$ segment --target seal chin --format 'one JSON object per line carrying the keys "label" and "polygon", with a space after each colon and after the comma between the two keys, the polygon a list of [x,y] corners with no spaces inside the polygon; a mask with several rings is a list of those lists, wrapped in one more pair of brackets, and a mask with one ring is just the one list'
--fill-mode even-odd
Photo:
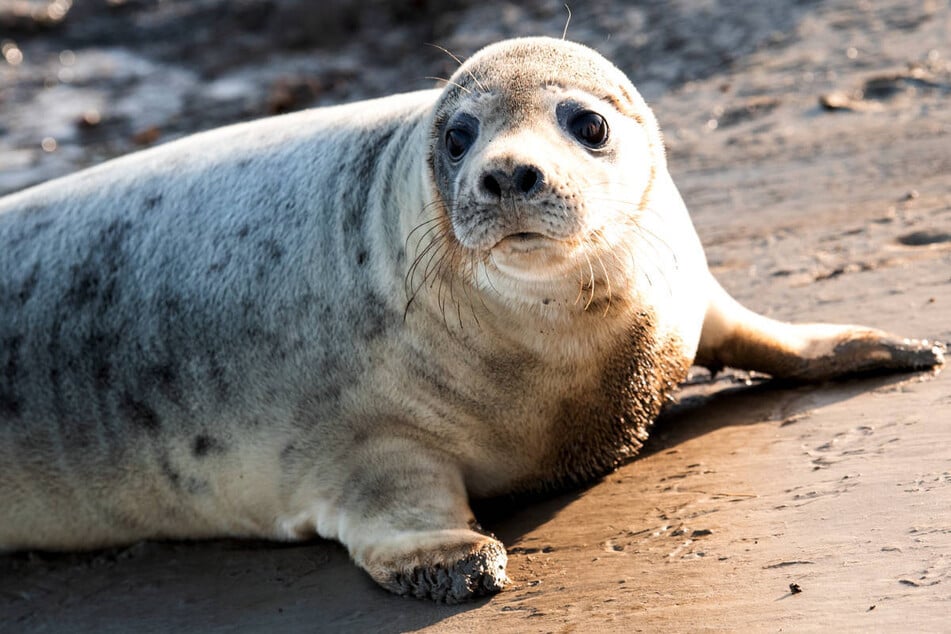
{"label": "seal chin", "polygon": [[491,259],[499,271],[516,278],[538,280],[549,279],[562,276],[571,266],[574,250],[568,241],[551,237],[535,232],[518,232],[503,237],[490,250]]}

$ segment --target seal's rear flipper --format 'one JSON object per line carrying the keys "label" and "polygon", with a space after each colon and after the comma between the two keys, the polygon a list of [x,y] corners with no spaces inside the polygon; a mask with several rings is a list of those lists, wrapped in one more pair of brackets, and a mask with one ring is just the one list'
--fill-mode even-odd
{"label": "seal's rear flipper", "polygon": [[712,292],[703,327],[695,363],[716,370],[726,366],[767,373],[775,377],[812,381],[824,380],[846,375],[884,371],[904,371],[930,369],[943,363],[944,346],[940,343],[897,337],[881,331],[859,326],[823,324],[793,324],[776,321],[755,313],[739,304],[711,277]]}

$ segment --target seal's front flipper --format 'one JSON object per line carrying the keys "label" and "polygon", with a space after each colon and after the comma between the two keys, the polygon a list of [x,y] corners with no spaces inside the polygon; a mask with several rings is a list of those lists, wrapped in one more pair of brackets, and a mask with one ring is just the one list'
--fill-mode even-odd
{"label": "seal's front flipper", "polygon": [[369,440],[347,456],[354,465],[339,501],[336,537],[346,545],[352,557],[375,581],[392,592],[449,603],[456,603],[500,591],[508,581],[505,570],[507,559],[504,545],[492,536],[480,532],[468,503],[460,468],[439,451],[414,440],[386,437]]}
{"label": "seal's front flipper", "polygon": [[505,571],[507,557],[504,546],[495,538],[467,529],[415,531],[406,534],[381,536],[372,546],[362,551],[353,552],[354,559],[383,587],[395,593],[452,604],[499,592],[508,581]]}
{"label": "seal's front flipper", "polygon": [[900,338],[878,330],[858,326],[823,324],[793,324],[776,321],[748,310],[727,294],[717,282],[711,279],[712,294],[703,327],[695,363],[715,370],[725,366],[767,373],[775,377],[809,381],[825,380],[846,375],[884,371],[906,371],[930,369],[943,363],[944,346],[935,342]]}

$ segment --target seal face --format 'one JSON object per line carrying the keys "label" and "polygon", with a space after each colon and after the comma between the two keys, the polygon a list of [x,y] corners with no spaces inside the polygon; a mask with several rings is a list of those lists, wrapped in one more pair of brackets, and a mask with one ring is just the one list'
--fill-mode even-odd
{"label": "seal face", "polygon": [[521,280],[565,279],[571,270],[587,266],[588,260],[609,258],[625,240],[623,227],[634,222],[652,177],[651,166],[662,152],[656,129],[624,113],[644,108],[630,88],[618,91],[603,78],[614,79],[620,87],[627,83],[611,65],[587,59],[587,51],[565,47],[569,54],[552,68],[532,52],[532,44],[525,43],[507,48],[513,64],[500,70],[492,56],[475,58],[462,72],[457,72],[435,108],[434,144],[430,161],[438,189],[460,246],[472,253],[488,254],[492,269]]}
{"label": "seal face", "polygon": [[943,362],[941,347],[854,326],[783,324],[752,313],[732,300],[709,274],[699,241],[671,178],[654,117],[623,73],[587,47],[543,37],[493,44],[462,65],[445,88],[250,122],[183,139],[0,199],[0,536],[0,549],[79,549],[146,539],[233,536],[303,539],[317,535],[341,541],[372,578],[394,592],[454,603],[505,586],[506,548],[476,524],[467,499],[568,485],[598,476],[635,454],[667,395],[694,361],[716,368],[727,364],[800,379],[823,379],[862,370],[927,368]]}

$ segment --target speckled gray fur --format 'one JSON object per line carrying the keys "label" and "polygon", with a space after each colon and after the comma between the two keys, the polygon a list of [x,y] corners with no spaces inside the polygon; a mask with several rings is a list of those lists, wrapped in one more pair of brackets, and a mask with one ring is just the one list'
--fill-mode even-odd
{"label": "speckled gray fur", "polygon": [[[32,490],[49,505],[78,503],[95,507],[103,514],[121,513],[120,503],[75,481],[74,473],[93,474],[100,487],[121,486],[129,464],[135,464],[141,478],[154,475],[149,488],[187,515],[192,504],[200,506],[207,461],[226,460],[234,445],[254,442],[255,434],[287,434],[336,409],[342,387],[358,379],[370,359],[348,351],[354,339],[370,343],[402,316],[402,304],[387,301],[388,291],[352,269],[369,246],[366,198],[370,189],[392,187],[384,172],[371,168],[375,160],[400,161],[395,155],[412,126],[393,139],[396,121],[360,146],[333,140],[352,132],[345,121],[328,127],[308,112],[211,133],[131,156],[0,200],[0,442],[0,460],[17,484],[16,495]],[[174,535],[179,521],[153,517],[146,526],[129,526],[128,537]],[[353,166],[368,178],[356,189],[318,166],[327,162]],[[79,524],[63,544],[96,542],[97,525]],[[299,421],[292,409],[307,402],[307,420]],[[181,501],[177,493],[185,485],[198,499]],[[325,214],[336,207],[350,210],[335,219]]]}

